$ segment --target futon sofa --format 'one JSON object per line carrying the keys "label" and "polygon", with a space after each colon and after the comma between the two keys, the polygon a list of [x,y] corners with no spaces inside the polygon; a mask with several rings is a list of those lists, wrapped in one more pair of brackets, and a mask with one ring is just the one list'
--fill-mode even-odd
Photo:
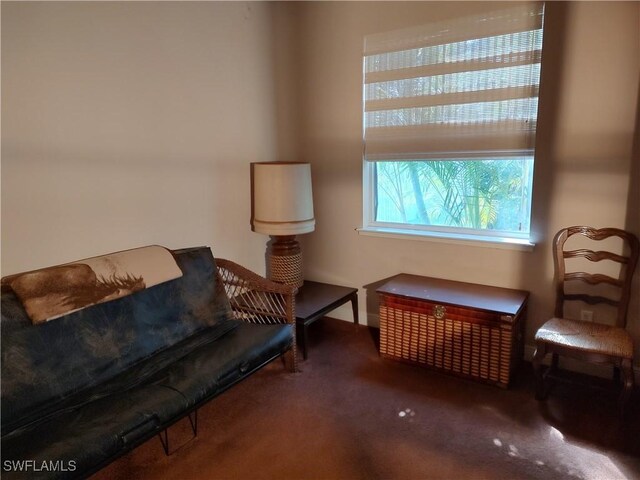
{"label": "futon sofa", "polygon": [[73,312],[39,325],[32,324],[14,291],[2,288],[1,346],[2,362],[1,420],[2,478],[81,478],[86,477],[153,436],[164,433],[171,424],[188,415],[196,434],[193,414],[199,407],[271,361],[282,356],[290,369],[295,371],[295,319],[293,315],[294,288],[267,281],[232,262],[214,259],[208,247],[172,251],[183,276],[130,295]]}

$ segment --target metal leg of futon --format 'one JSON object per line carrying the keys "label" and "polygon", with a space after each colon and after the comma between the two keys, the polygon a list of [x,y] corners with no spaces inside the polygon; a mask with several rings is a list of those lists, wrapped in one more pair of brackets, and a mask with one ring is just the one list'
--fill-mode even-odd
{"label": "metal leg of futon", "polygon": [[188,441],[182,445],[172,452],[170,452],[170,446],[168,434],[168,428],[158,433],[159,438],[166,456],[174,453],[197,437],[198,431],[198,411],[197,409],[187,415],[193,433],[193,437]]}

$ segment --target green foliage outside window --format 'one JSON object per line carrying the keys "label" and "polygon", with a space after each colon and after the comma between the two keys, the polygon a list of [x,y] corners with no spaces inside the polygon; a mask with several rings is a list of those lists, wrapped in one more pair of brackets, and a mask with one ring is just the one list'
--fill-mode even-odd
{"label": "green foliage outside window", "polygon": [[487,160],[397,161],[375,163],[377,183],[375,218],[378,222],[493,230],[511,232],[528,233],[533,161],[531,157]]}

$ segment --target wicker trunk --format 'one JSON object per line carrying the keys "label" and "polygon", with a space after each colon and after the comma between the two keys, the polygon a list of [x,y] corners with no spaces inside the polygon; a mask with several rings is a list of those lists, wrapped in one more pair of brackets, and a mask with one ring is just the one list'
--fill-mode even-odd
{"label": "wicker trunk", "polygon": [[515,370],[523,356],[523,330],[528,292],[522,291],[457,282],[412,275],[402,274],[395,277],[378,289],[380,308],[380,354],[385,357],[433,368],[445,372],[504,387],[508,386]]}

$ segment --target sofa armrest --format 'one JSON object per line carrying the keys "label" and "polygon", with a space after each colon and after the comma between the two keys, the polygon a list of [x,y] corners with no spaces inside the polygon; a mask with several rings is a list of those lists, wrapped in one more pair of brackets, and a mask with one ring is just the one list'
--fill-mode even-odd
{"label": "sofa armrest", "polygon": [[296,340],[295,295],[297,291],[296,287],[271,281],[229,260],[223,259],[216,259],[219,275],[230,303],[235,318],[246,322],[262,324],[290,324],[293,331],[292,363],[290,367],[293,371],[297,371],[296,350]]}

